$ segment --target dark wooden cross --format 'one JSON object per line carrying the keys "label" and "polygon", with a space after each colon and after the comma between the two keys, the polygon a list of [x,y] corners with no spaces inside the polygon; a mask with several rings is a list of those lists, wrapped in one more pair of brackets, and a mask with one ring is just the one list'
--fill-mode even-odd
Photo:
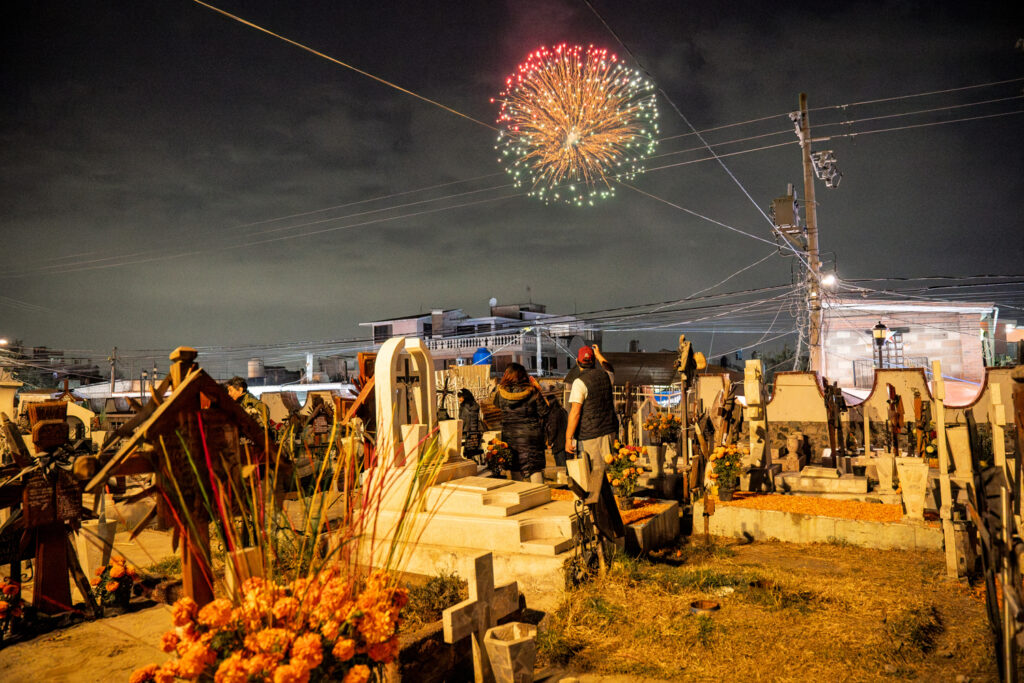
{"label": "dark wooden cross", "polygon": [[899,439],[904,423],[904,410],[901,398],[896,392],[895,387],[891,384],[887,384],[887,429],[889,440],[889,446],[893,451],[895,455],[899,455]]}
{"label": "dark wooden cross", "polygon": [[2,425],[6,440],[11,447],[15,466],[6,468],[0,477],[5,482],[0,497],[0,507],[20,506],[0,528],[0,562],[11,565],[11,578],[16,581],[20,578],[22,560],[34,557],[34,577],[33,606],[42,613],[53,614],[72,610],[69,576],[74,580],[94,616],[99,616],[100,612],[69,536],[78,530],[81,520],[90,513],[82,507],[82,489],[69,470],[62,467],[61,449],[68,441],[67,423],[57,417],[66,413],[67,402],[48,402],[35,405],[30,412],[33,442],[37,450],[35,457],[30,454],[16,425],[2,414]]}
{"label": "dark wooden cross", "polygon": [[404,375],[395,377],[396,381],[404,385],[403,393],[405,397],[406,417],[408,423],[413,424],[419,421],[418,415],[413,420],[413,411],[411,407],[410,394],[410,387],[415,384],[419,384],[420,378],[416,375],[410,374],[410,362],[407,357],[404,361]]}
{"label": "dark wooden cross", "polygon": [[444,420],[451,419],[447,409],[447,398],[456,393],[450,387],[450,377],[446,371],[444,374],[444,383],[442,388],[436,391],[440,395],[438,413],[438,420]]}
{"label": "dark wooden cross", "polygon": [[848,408],[837,381],[829,384],[826,378],[824,386],[825,390],[825,402],[827,417],[827,425],[830,448],[834,458],[845,454],[845,441],[842,424],[842,413],[847,412]]}

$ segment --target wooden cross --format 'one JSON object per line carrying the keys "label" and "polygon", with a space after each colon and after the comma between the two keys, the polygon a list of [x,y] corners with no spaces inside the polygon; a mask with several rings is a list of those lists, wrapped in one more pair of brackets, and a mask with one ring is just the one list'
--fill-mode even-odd
{"label": "wooden cross", "polygon": [[420,379],[417,375],[411,375],[409,359],[407,357],[404,361],[404,368],[405,374],[401,376],[397,376],[395,380],[404,385],[404,392],[406,411],[406,418],[408,423],[412,424],[418,421],[418,417],[414,421],[410,407],[410,399],[409,390],[412,385],[419,383]]}
{"label": "wooden cross", "polygon": [[454,643],[468,636],[472,636],[472,647],[475,679],[476,683],[485,683],[494,680],[484,642],[484,637],[487,630],[496,626],[498,621],[519,609],[519,593],[517,581],[495,588],[493,570],[493,554],[488,552],[475,557],[472,575],[469,579],[469,599],[443,611],[444,639],[446,643]]}
{"label": "wooden cross", "polygon": [[899,455],[899,440],[904,422],[904,410],[901,398],[896,392],[895,387],[891,384],[886,384],[888,397],[886,401],[888,408],[888,416],[887,425],[890,444],[889,444],[895,455]]}

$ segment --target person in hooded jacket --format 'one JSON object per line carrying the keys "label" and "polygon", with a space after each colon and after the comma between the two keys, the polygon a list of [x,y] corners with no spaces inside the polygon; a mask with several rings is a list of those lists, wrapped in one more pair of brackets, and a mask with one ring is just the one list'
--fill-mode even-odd
{"label": "person in hooded jacket", "polygon": [[481,444],[482,428],[480,416],[480,407],[470,390],[463,388],[457,393],[459,404],[459,418],[463,423],[463,457],[472,458],[478,460],[482,451]]}
{"label": "person in hooded jacket", "polygon": [[518,363],[509,363],[493,397],[493,404],[501,411],[502,423],[501,440],[508,443],[513,455],[512,472],[517,473],[535,483],[543,483],[543,472],[545,465],[545,421],[549,408],[536,379],[528,375],[524,367]]}

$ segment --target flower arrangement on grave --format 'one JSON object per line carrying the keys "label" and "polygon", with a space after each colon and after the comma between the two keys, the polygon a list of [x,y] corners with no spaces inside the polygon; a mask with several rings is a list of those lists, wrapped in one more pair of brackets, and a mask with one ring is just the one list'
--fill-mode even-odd
{"label": "flower arrangement on grave", "polygon": [[408,600],[407,590],[394,586],[391,573],[377,570],[360,581],[352,581],[347,568],[336,562],[321,569],[315,576],[296,579],[284,585],[253,577],[244,582],[239,605],[222,597],[200,608],[189,598],[178,599],[172,610],[173,629],[162,635],[161,648],[177,657],[161,665],[150,665],[133,673],[131,683],[179,679],[225,683],[342,681],[346,683],[365,683],[399,655],[398,631],[401,621],[400,612]]}
{"label": "flower arrangement on grave", "polygon": [[[312,495],[298,492],[304,518],[294,524],[275,501],[282,490],[295,490],[296,481],[279,464],[291,455],[285,444],[259,458],[246,454],[251,464],[239,470],[230,504],[225,504],[226,483],[208,475],[197,476],[210,454],[185,450],[188,469],[171,472],[170,499],[182,496],[183,483],[198,490],[196,498],[210,522],[211,542],[224,548],[239,582],[224,588],[223,596],[201,607],[184,597],[173,606],[173,629],[163,635],[162,650],[177,656],[162,665],[152,664],[133,672],[132,683],[170,683],[176,679],[217,683],[332,681],[352,683],[380,680],[382,667],[397,658],[400,612],[407,600],[407,592],[396,585],[397,570],[416,541],[417,511],[426,508],[426,493],[447,459],[433,434],[423,441],[407,490],[399,494],[405,512],[387,529],[378,527],[376,514],[385,495],[394,495],[394,477],[363,469],[366,463],[378,463],[377,453],[389,449],[384,436],[365,457],[353,438],[345,439],[335,417],[328,439],[330,456],[317,463],[312,474]],[[333,491],[353,502],[344,517],[328,527],[324,504]],[[370,556],[383,558],[384,567],[367,574],[364,561]],[[200,572],[211,572],[212,558],[208,551],[198,553]],[[194,524],[186,509],[181,525],[187,529]],[[330,550],[320,541],[330,531]]]}
{"label": "flower arrangement on grave", "polygon": [[489,469],[495,474],[499,475],[503,472],[509,471],[511,467],[512,454],[508,444],[498,439],[492,439],[488,441],[484,456],[484,461]]}
{"label": "flower arrangement on grave", "polygon": [[732,444],[728,446],[719,446],[715,448],[710,457],[712,468],[710,478],[717,483],[719,491],[719,497],[725,500],[729,499],[738,486],[741,469],[741,454],[736,445]]}
{"label": "flower arrangement on grave", "polygon": [[637,483],[642,469],[638,461],[641,453],[640,446],[626,446],[615,440],[612,448],[612,452],[604,457],[606,464],[606,478],[618,491],[621,498],[629,497],[636,489]]}
{"label": "flower arrangement on grave", "polygon": [[670,443],[678,440],[681,426],[681,420],[679,416],[669,413],[659,412],[649,414],[643,424],[643,429],[651,433],[652,438],[659,440],[663,443]]}
{"label": "flower arrangement on grave", "polygon": [[8,577],[0,580],[0,640],[4,633],[15,630],[21,620],[24,619],[26,603],[20,597],[20,583],[11,581]]}
{"label": "flower arrangement on grave", "polygon": [[127,565],[123,557],[113,557],[110,564],[97,568],[96,574],[91,581],[94,594],[101,605],[127,607],[133,592],[133,588],[138,576],[134,567]]}

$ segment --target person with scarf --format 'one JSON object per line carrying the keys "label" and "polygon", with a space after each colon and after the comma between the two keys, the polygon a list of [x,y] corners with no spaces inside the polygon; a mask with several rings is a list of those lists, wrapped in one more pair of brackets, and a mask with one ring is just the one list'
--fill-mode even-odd
{"label": "person with scarf", "polygon": [[501,440],[508,443],[513,455],[512,466],[513,477],[519,476],[535,483],[543,483],[543,472],[545,465],[545,421],[549,408],[536,379],[528,375],[524,367],[518,363],[509,363],[493,397],[493,404],[501,411],[502,423]]}

